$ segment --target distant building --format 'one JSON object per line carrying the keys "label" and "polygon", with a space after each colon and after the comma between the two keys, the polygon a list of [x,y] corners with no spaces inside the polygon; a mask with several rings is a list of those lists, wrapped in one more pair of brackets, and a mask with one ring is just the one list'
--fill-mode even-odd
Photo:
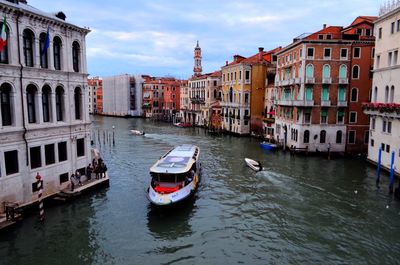
{"label": "distant building", "polygon": [[180,92],[180,104],[179,121],[184,121],[185,113],[187,113],[187,112],[189,108],[189,99],[190,101],[189,94],[189,89],[188,80],[183,80],[181,81]]}
{"label": "distant building", "polygon": [[372,98],[370,103],[364,103],[364,112],[370,116],[370,135],[368,151],[368,159],[374,163],[378,163],[379,150],[381,150],[381,163],[382,167],[389,169],[391,165],[392,154],[394,157],[394,169],[397,174],[400,174],[400,139],[399,135],[400,127],[400,63],[399,59],[400,41],[400,4],[394,4],[381,9],[380,16],[375,22],[375,34],[376,38],[375,55],[375,61],[373,73]]}
{"label": "distant building", "polygon": [[107,77],[103,77],[103,114],[107,115],[116,116],[123,116],[138,117],[142,116],[143,84],[143,80],[141,76],[135,76],[124,74],[123,75]]}
{"label": "distant building", "polygon": [[324,26],[321,30],[311,34],[304,34],[294,39],[293,43],[277,52],[278,62],[276,80],[276,129],[275,138],[285,146],[312,152],[340,152],[357,153],[366,152],[368,140],[368,119],[362,111],[362,103],[368,100],[370,90],[372,82],[370,71],[373,63],[373,49],[374,45],[373,26],[374,17],[357,17],[351,25],[345,28],[336,26]]}
{"label": "distant building", "polygon": [[[0,18],[6,17],[7,42],[0,54],[0,156],[0,206],[5,202],[28,204],[36,200],[38,196],[35,176],[38,172],[43,177],[44,197],[58,192],[69,185],[69,177],[76,170],[83,172],[85,167],[91,162],[90,141],[90,124],[88,106],[86,51],[86,36],[90,31],[65,21],[65,14],[61,12],[52,14],[41,11],[29,5],[24,1],[10,1],[0,0]],[[50,39],[50,44],[46,48],[46,39]]]}
{"label": "distant building", "polygon": [[95,78],[89,78],[88,81],[88,85],[89,95],[88,97],[89,113],[92,114],[102,113],[102,104],[103,106],[102,99],[102,79],[98,77],[93,77]]}
{"label": "distant building", "polygon": [[243,135],[252,133],[258,135],[263,135],[264,100],[267,76],[275,74],[276,68],[273,54],[280,48],[266,52],[261,48],[259,48],[259,53],[247,58],[239,55],[234,55],[234,60],[230,63],[226,62],[226,65],[221,68],[222,72],[222,99],[221,103],[223,119],[222,120],[222,127],[225,131],[236,134]]}

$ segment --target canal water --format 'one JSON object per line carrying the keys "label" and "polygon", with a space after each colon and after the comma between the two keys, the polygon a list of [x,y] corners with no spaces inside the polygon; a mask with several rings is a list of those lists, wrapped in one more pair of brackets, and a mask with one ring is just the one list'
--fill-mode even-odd
{"label": "canal water", "polygon": [[[15,229],[0,236],[0,264],[218,264],[400,264],[400,203],[387,194],[388,178],[383,175],[380,191],[375,188],[375,169],[371,167],[361,158],[328,160],[320,157],[291,156],[282,152],[265,152],[260,148],[256,139],[230,136],[210,136],[201,128],[176,128],[168,124],[139,119],[124,119],[105,117],[93,117],[93,135],[96,148],[100,149],[109,169],[110,187],[82,197],[72,203],[46,208],[46,220],[44,224],[39,224],[37,216],[28,217]],[[179,208],[166,211],[156,210],[150,206],[145,194],[145,188],[150,184],[149,167],[163,154],[177,144],[195,144],[200,147],[203,172],[201,185],[194,200]],[[260,160],[266,171],[255,173],[245,166],[244,157]],[[145,130],[146,136],[131,135],[129,129]],[[112,142],[113,131],[115,135],[115,146]]]}

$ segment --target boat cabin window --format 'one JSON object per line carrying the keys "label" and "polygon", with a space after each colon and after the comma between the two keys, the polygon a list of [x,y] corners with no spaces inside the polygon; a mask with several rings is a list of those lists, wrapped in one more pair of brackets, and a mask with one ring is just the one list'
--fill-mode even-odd
{"label": "boat cabin window", "polygon": [[151,173],[151,174],[153,181],[162,182],[166,182],[173,183],[182,182],[186,180],[187,174],[167,174]]}

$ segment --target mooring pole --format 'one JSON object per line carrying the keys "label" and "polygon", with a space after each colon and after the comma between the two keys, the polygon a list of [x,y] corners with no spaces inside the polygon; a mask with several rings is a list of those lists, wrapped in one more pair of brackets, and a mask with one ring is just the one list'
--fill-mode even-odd
{"label": "mooring pole", "polygon": [[395,153],[396,152],[392,151],[391,162],[390,175],[389,192],[390,194],[393,193],[394,181],[394,165]]}
{"label": "mooring pole", "polygon": [[376,185],[379,189],[380,178],[380,174],[381,160],[381,156],[382,150],[383,149],[379,148],[378,155],[378,159],[377,172]]}
{"label": "mooring pole", "polygon": [[44,220],[44,212],[42,199],[43,187],[41,179],[41,177],[38,172],[36,176],[37,183],[36,181],[38,191],[38,195],[39,213],[39,219],[42,223]]}

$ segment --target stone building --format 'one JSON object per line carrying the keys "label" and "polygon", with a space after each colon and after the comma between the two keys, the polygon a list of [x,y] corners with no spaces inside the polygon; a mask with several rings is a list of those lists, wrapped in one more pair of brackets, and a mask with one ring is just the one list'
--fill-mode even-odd
{"label": "stone building", "polygon": [[7,42],[0,55],[0,95],[1,99],[0,118],[0,206],[5,202],[17,203],[21,205],[30,203],[37,199],[36,173],[42,176],[45,196],[51,195],[66,187],[69,183],[69,176],[76,170],[82,170],[91,162],[90,141],[90,123],[87,105],[88,99],[86,53],[86,36],[90,30],[67,23],[65,14],[61,12],[54,14],[43,12],[29,5],[24,1],[10,1],[0,0],[0,18],[6,17]]}
{"label": "stone building", "polygon": [[101,114],[102,112],[103,107],[102,96],[102,79],[98,77],[94,77],[92,78],[88,78],[88,97],[89,113],[92,114]]}
{"label": "stone building", "polygon": [[400,174],[400,88],[400,62],[399,58],[400,44],[400,1],[381,9],[379,18],[375,21],[375,35],[376,39],[375,54],[375,61],[373,73],[373,81],[371,103],[364,103],[364,112],[370,116],[370,132],[368,152],[368,159],[374,163],[378,163],[380,149],[381,151],[381,167],[388,169],[391,167],[392,155],[394,159],[394,170],[396,174]]}

